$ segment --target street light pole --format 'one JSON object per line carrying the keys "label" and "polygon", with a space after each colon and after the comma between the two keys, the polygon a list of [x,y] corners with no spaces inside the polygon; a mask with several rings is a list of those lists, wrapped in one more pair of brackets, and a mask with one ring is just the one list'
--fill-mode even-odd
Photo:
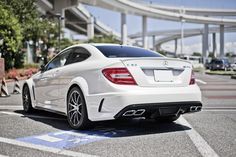
{"label": "street light pole", "polygon": [[181,56],[183,54],[184,42],[184,30],[183,25],[185,21],[186,20],[181,19]]}
{"label": "street light pole", "polygon": [[183,18],[183,14],[185,14],[185,10],[183,6],[181,10],[180,9],[181,18],[180,16],[181,28],[181,50],[180,55],[183,55],[184,41],[184,24],[185,20]]}
{"label": "street light pole", "polygon": [[[3,44],[3,40],[4,40],[2,36],[0,36],[0,46],[4,45]],[[0,51],[0,59],[2,55],[2,54]]]}
{"label": "street light pole", "polygon": [[54,15],[57,17],[58,21],[58,51],[62,50],[61,49],[61,45],[60,47],[61,43],[61,20],[64,20],[64,17],[60,16],[62,15],[58,13],[59,14]]}

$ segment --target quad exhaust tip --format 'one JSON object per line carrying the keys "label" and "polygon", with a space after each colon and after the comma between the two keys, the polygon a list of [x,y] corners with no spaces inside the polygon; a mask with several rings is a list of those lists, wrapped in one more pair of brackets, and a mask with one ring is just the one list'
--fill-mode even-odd
{"label": "quad exhaust tip", "polygon": [[146,109],[140,109],[136,110],[129,110],[124,113],[123,116],[140,116],[144,114],[145,110]]}
{"label": "quad exhaust tip", "polygon": [[191,106],[190,108],[190,112],[195,112],[200,111],[202,107],[200,106]]}

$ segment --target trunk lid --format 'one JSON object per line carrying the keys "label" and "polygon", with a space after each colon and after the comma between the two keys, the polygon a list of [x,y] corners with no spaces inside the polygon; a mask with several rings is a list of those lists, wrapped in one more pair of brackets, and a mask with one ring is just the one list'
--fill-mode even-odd
{"label": "trunk lid", "polygon": [[147,87],[179,87],[188,86],[190,81],[192,69],[192,64],[184,60],[176,59],[162,57],[158,58],[141,57],[143,58],[138,57],[140,58],[128,58],[120,59],[122,62],[126,67],[134,78],[138,85],[138,86]]}

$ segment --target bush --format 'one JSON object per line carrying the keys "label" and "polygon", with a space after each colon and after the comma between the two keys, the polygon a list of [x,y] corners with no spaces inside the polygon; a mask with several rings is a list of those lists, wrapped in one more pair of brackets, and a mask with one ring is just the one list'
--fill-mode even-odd
{"label": "bush", "polygon": [[24,68],[26,69],[33,68],[39,68],[40,67],[39,64],[35,64],[31,63],[33,64],[24,64]]}
{"label": "bush", "polygon": [[9,79],[13,79],[17,76],[18,77],[31,77],[31,76],[39,71],[38,68],[29,68],[27,69],[13,69],[9,70],[6,74],[6,78]]}
{"label": "bush", "polygon": [[236,79],[236,75],[232,75],[231,78],[232,79]]}

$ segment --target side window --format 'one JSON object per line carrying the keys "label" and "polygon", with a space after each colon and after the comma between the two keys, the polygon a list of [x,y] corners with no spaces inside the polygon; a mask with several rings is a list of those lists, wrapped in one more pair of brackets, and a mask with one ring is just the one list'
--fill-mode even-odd
{"label": "side window", "polygon": [[66,63],[64,64],[66,65],[79,62],[86,60],[89,56],[90,58],[90,54],[86,49],[82,48],[74,48],[72,52],[70,54]]}
{"label": "side window", "polygon": [[46,71],[56,68],[63,66],[64,66],[67,61],[69,57],[69,55],[72,50],[73,49],[69,49],[65,51],[56,56],[52,61],[48,63],[46,67]]}

